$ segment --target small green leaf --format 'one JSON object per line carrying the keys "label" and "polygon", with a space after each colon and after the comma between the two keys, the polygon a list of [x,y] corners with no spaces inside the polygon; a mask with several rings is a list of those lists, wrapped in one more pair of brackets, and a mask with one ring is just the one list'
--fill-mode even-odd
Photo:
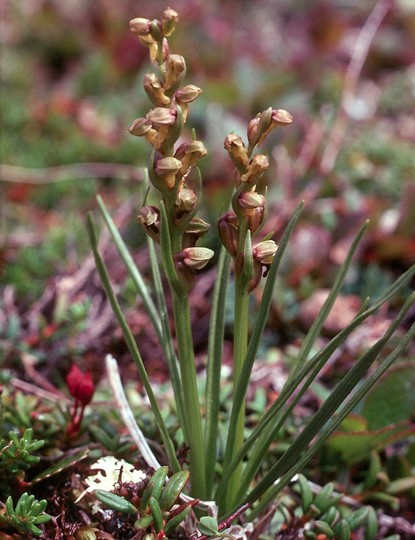
{"label": "small green leaf", "polygon": [[300,488],[301,498],[301,506],[304,513],[308,511],[309,507],[313,500],[313,495],[309,484],[307,480],[301,473],[298,477],[298,484]]}
{"label": "small green leaf", "polygon": [[317,520],[315,523],[315,529],[320,533],[322,533],[326,535],[330,538],[331,538],[335,537],[334,532],[330,526],[324,521]]}
{"label": "small green leaf", "polygon": [[386,492],[392,495],[397,495],[401,493],[415,488],[415,476],[400,478],[391,482],[386,488]]}
{"label": "small green leaf", "polygon": [[157,499],[153,498],[155,497],[150,497],[149,501],[149,505],[154,522],[154,525],[157,533],[161,532],[163,529],[164,524],[161,509]]}
{"label": "small green leaf", "polygon": [[324,521],[325,521],[331,526],[338,521],[340,515],[339,511],[335,506],[331,506],[325,513],[323,517]]}
{"label": "small green leaf", "polygon": [[313,503],[320,511],[322,513],[326,512],[334,503],[336,499],[332,497],[333,489],[333,484],[330,483],[325,485],[322,489],[315,497]]}
{"label": "small green leaf", "polygon": [[94,490],[94,496],[107,507],[119,512],[129,514],[137,513],[137,508],[131,503],[125,499],[111,492],[106,491],[102,490]]}
{"label": "small green leaf", "polygon": [[353,530],[357,528],[362,526],[366,521],[370,511],[369,507],[365,506],[353,512],[348,516],[347,515],[346,519],[348,522],[351,529]]}
{"label": "small green leaf", "polygon": [[369,507],[368,512],[366,523],[365,532],[365,540],[375,540],[377,535],[378,529],[378,521],[377,516],[375,510],[371,507]]}
{"label": "small green leaf", "polygon": [[172,533],[185,518],[189,512],[191,508],[191,506],[186,506],[182,511],[173,517],[166,523],[164,527],[164,531],[167,536]]}
{"label": "small green leaf", "polygon": [[188,480],[190,475],[189,471],[179,471],[172,476],[168,481],[163,490],[160,497],[160,506],[162,510],[169,510],[173,506],[177,499],[180,494],[184,488]]}
{"label": "small green leaf", "polygon": [[140,506],[141,509],[145,509],[147,507],[150,497],[154,496],[153,497],[158,500],[160,497],[168,472],[168,466],[163,466],[156,470],[150,479],[148,485],[143,494]]}
{"label": "small green leaf", "polygon": [[137,530],[142,529],[146,529],[151,525],[153,521],[153,517],[151,515],[148,515],[138,518],[134,524],[134,528]]}
{"label": "small green leaf", "polygon": [[218,523],[216,519],[210,516],[203,516],[197,525],[198,530],[202,533],[201,534],[209,536],[213,536],[218,533]]}
{"label": "small green leaf", "polygon": [[333,529],[334,531],[336,540],[350,540],[351,536],[351,530],[348,522],[344,519],[342,519]]}

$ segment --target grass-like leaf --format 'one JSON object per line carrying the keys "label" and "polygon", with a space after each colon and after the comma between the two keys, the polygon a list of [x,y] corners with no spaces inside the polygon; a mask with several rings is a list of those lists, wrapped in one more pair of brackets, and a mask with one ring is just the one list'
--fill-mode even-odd
{"label": "grass-like leaf", "polygon": [[[361,382],[370,367],[382,351],[407,314],[415,299],[415,292],[407,300],[399,313],[383,336],[359,359],[350,371],[346,374],[300,434],[247,497],[247,502],[255,501],[282,476],[289,472],[295,474],[300,470],[299,465],[304,466],[308,461],[304,461],[300,457],[314,437],[318,436],[321,445],[352,409],[366,394],[379,378],[392,363],[412,338],[415,331],[414,324],[405,337],[389,356],[382,361],[378,370],[358,390],[354,391]],[[316,451],[314,443],[310,453],[305,452],[309,460]],[[334,415],[340,407],[340,411],[335,417]],[[278,486],[282,488],[279,481]]]}
{"label": "grass-like leaf", "polygon": [[[276,277],[286,248],[288,244],[289,239],[302,211],[304,205],[302,202],[292,216],[280,241],[278,249],[270,268],[262,297],[258,315],[243,363],[240,375],[239,375],[233,398],[233,405],[229,424],[226,451],[229,459],[231,449],[235,443],[236,426],[241,409],[243,405],[258,347],[264,330],[272,300],[273,293]],[[218,488],[216,496],[221,496],[231,475],[240,461],[228,461],[233,465],[225,470],[220,484]]]}
{"label": "grass-like leaf", "polygon": [[138,293],[141,297],[143,301],[144,307],[154,327],[160,341],[162,344],[163,337],[162,326],[159,314],[151,296],[150,292],[130,253],[121,236],[106,207],[104,202],[100,196],[97,196],[97,200],[101,214],[110,233],[117,249],[122,259]]}
{"label": "grass-like leaf", "polygon": [[125,340],[135,363],[149,399],[168,457],[170,465],[175,473],[181,469],[178,461],[176,457],[175,449],[163,419],[154,393],[143,362],[137,345],[133,335],[126,321],[120,306],[113,291],[107,270],[104,262],[99,252],[94,224],[92,214],[90,212],[87,218],[87,229],[97,268],[102,284],[122,332]]}
{"label": "grass-like leaf", "polygon": [[308,332],[303,342],[290,376],[291,377],[295,375],[299,370],[301,368],[302,364],[306,362],[311,349],[315,341],[320,334],[324,323],[326,320],[332,308],[334,303],[340,292],[353,257],[362,237],[364,234],[368,226],[369,221],[366,221],[359,231],[357,235],[353,241],[329,294],[322,307],[317,317]]}
{"label": "grass-like leaf", "polygon": [[211,497],[213,482],[215,471],[215,466],[217,459],[216,450],[218,430],[218,418],[220,402],[219,396],[220,392],[221,371],[225,320],[226,294],[231,263],[231,259],[225,248],[222,246],[217,267],[217,272],[214,290],[212,300],[212,307],[209,328],[210,328],[209,335],[207,369],[206,380],[206,406],[205,429],[206,461],[206,489],[207,497]]}

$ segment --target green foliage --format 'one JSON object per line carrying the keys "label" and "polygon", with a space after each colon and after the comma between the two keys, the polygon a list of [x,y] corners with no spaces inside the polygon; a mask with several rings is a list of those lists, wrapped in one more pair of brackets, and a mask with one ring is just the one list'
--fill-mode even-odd
{"label": "green foliage", "polygon": [[[291,235],[303,209],[301,203],[293,213],[280,237],[278,246],[267,234],[259,243],[255,237],[263,225],[266,196],[257,191],[257,184],[269,165],[268,157],[256,149],[275,127],[292,123],[291,115],[285,110],[268,108],[249,122],[247,146],[239,135],[231,134],[225,138],[225,146],[235,167],[235,187],[229,206],[233,208],[218,219],[218,230],[223,247],[219,258],[212,302],[207,368],[206,395],[201,398],[198,391],[189,303],[196,272],[213,257],[211,250],[195,245],[208,227],[196,214],[200,203],[202,184],[198,168],[192,169],[207,152],[194,133],[191,142],[175,147],[187,116],[188,103],[198,97],[201,90],[192,85],[181,87],[186,66],[184,58],[178,55],[163,57],[164,22],[135,19],[130,23],[133,33],[148,36],[153,61],[158,64],[159,72],[146,75],[145,91],[155,106],[146,117],[135,120],[129,129],[132,136],[145,136],[153,147],[149,167],[150,190],[157,192],[159,206],[143,206],[138,219],[148,233],[151,265],[154,279],[155,299],[129,253],[102,200],[98,199],[101,213],[159,338],[167,360],[178,416],[189,451],[191,493],[195,497],[215,500],[219,507],[219,517],[226,517],[246,502],[254,506],[250,518],[258,516],[308,463],[410,343],[415,333],[414,324],[398,343],[387,349],[415,300],[415,294],[411,293],[384,333],[355,358],[353,366],[341,379],[301,431],[296,433],[283,452],[271,466],[258,474],[294,408],[333,355],[344,343],[350,334],[408,283],[415,272],[414,266],[383,291],[371,305],[367,300],[352,321],[322,347],[316,347],[316,342],[333,307],[341,292],[354,255],[369,224],[364,224],[354,239],[336,276],[332,288],[303,341],[289,376],[277,399],[260,418],[252,431],[246,436],[245,402],[252,371],[273,299],[275,282]],[[111,283],[105,263],[99,251],[95,222],[90,214],[88,221],[88,232],[99,275],[149,398],[172,470],[180,475],[174,444],[166,425],[139,351]],[[232,259],[234,272],[233,373],[230,415],[226,420],[226,437],[224,448],[218,448],[217,441],[220,431],[219,400],[227,288]],[[159,502],[159,491],[168,471],[162,467],[156,473],[143,497],[145,507],[151,511],[156,532],[162,531],[163,517]],[[336,515],[327,522],[320,519],[316,526],[321,532],[346,539],[351,525]],[[167,320],[167,304],[159,272],[160,261],[169,286],[172,298],[177,355]],[[321,516],[335,504],[331,496],[333,488],[329,483],[314,499],[315,506]],[[262,277],[267,277],[250,334],[250,294],[259,284]],[[386,443],[390,434],[371,440],[370,449]],[[174,12],[167,10],[163,15],[173,27],[176,21]],[[201,413],[206,410],[205,431]],[[157,254],[153,241],[161,247]]]}
{"label": "green foliage", "polygon": [[[302,525],[308,524],[307,529],[304,533],[305,538],[312,540],[318,537],[319,534],[324,534],[326,538],[336,540],[350,540],[352,532],[364,530],[366,540],[375,540],[378,528],[377,521],[377,517],[372,507],[366,506],[353,511],[346,511],[341,505],[341,495],[333,495],[334,488],[331,482],[325,486],[314,495],[307,479],[302,475],[299,476],[294,489],[299,492],[302,515],[300,519]],[[288,521],[287,526],[291,525]]]}
{"label": "green foliage", "polygon": [[125,498],[115,493],[102,490],[94,490],[94,496],[106,507],[125,514],[140,514],[133,525],[136,530],[145,530],[149,534],[161,534],[168,536],[174,533],[198,500],[194,500],[180,504],[179,499],[180,495],[188,481],[189,477],[189,471],[179,471],[167,479],[168,467],[163,466],[156,471],[148,481],[147,485],[143,491],[137,495],[139,503],[135,506]]}
{"label": "green foliage", "polygon": [[[161,531],[172,535],[190,508],[180,504],[174,493],[182,485],[176,451],[190,447],[185,467],[192,469],[191,482],[197,487],[196,475],[206,476],[205,498],[217,498],[223,515],[249,497],[254,506],[252,519],[272,501],[283,496],[284,485],[318,453],[322,471],[332,468],[343,478],[356,466],[360,478],[352,480],[355,493],[396,509],[401,491],[414,492],[415,447],[412,428],[405,424],[413,414],[412,365],[385,371],[404,351],[389,331],[365,354],[354,354],[355,369],[341,381],[336,370],[338,386],[330,391],[319,377],[329,371],[331,359],[345,346],[352,331],[372,318],[376,308],[388,304],[398,289],[393,282],[394,269],[373,257],[374,263],[354,268],[349,258],[342,268],[329,300],[302,345],[296,324],[299,297],[312,294],[317,282],[332,274],[323,267],[303,278],[299,295],[290,290],[286,278],[279,278],[280,258],[269,269],[264,293],[233,305],[231,300],[244,294],[243,287],[227,286],[230,261],[221,254],[213,300],[208,361],[208,383],[183,399],[183,388],[193,383],[190,371],[194,359],[186,348],[192,337],[179,329],[179,356],[169,332],[172,325],[160,283],[149,287],[137,270],[101,199],[99,208],[127,267],[129,283],[113,287],[121,301],[132,305],[139,292],[165,353],[177,402],[164,398],[165,387],[152,394],[153,415],[139,406],[134,413],[147,438],[165,447],[168,462],[176,473],[167,483],[147,491],[141,525],[154,540]],[[140,163],[146,161],[143,143],[123,138],[133,107],[143,108],[143,97],[131,94],[131,73],[125,78],[112,55],[128,56],[117,51],[120,26],[115,20],[124,9],[96,14],[81,7],[82,32],[66,21],[63,11],[56,10],[68,28],[68,39],[62,41],[52,12],[32,9],[33,19],[27,26],[24,11],[14,7],[18,14],[11,45],[22,33],[22,43],[6,52],[3,118],[8,135],[3,147],[6,163],[37,167],[92,160]],[[275,208],[289,207],[303,185],[321,175],[320,156],[326,143],[317,139],[334,119],[345,84],[340,62],[331,73],[324,67],[321,78],[317,56],[310,64],[300,51],[313,48],[317,35],[313,12],[308,12],[311,31],[306,47],[300,46],[304,25],[298,25],[294,52],[277,46],[269,59],[272,42],[258,39],[268,47],[259,54],[238,43],[245,22],[233,36],[233,52],[223,55],[222,40],[211,41],[217,20],[209,18],[210,29],[203,28],[196,19],[184,24],[185,43],[208,42],[199,55],[192,53],[187,72],[201,74],[205,92],[188,116],[198,132],[206,133],[212,150],[211,164],[220,163],[219,180],[233,175],[217,156],[223,134],[239,123],[235,113],[247,116],[277,102],[301,112],[301,118],[287,136],[288,153],[297,157],[287,180],[280,185]],[[341,191],[359,206],[358,216],[386,197],[386,204],[400,199],[403,184],[414,177],[414,155],[410,140],[411,74],[399,50],[399,67],[391,54],[375,86],[381,93],[377,115],[344,127],[338,160],[324,180],[322,208]],[[64,226],[54,226],[41,245],[8,251],[7,240],[0,284],[11,285],[25,304],[42,294],[46,282],[59,273],[71,247],[84,256],[86,240],[79,217],[96,189],[96,181],[82,178],[41,186],[30,193],[30,202],[43,211],[63,216]],[[28,444],[32,428],[32,443],[42,442],[54,452],[63,444],[79,444],[59,437],[68,419],[58,403],[44,405],[41,399],[16,392],[15,399],[4,406],[3,434],[12,429],[18,443],[10,437],[0,442],[0,482],[8,482],[12,470],[19,477],[36,463],[36,448]],[[291,376],[274,404],[258,391],[253,402],[246,401],[246,390],[253,364],[268,345],[262,334],[272,300],[287,327],[281,330],[285,341],[294,337],[297,343],[284,349],[284,359],[295,351]],[[380,300],[371,307],[365,306],[357,320],[330,341],[319,336],[331,304],[346,289]],[[344,538],[362,524],[360,513],[350,520],[343,507],[337,515],[336,503],[325,509],[323,498],[330,499],[330,485],[311,498],[320,507],[308,534]],[[118,422],[97,408],[83,436],[117,457],[131,451],[131,442]],[[168,220],[176,201],[163,206],[162,253],[150,243],[153,276],[163,264],[176,292],[182,293],[177,271],[178,237]],[[88,323],[89,300],[69,305],[56,303],[53,320],[68,327],[42,339],[42,350],[33,351],[42,362],[49,358],[43,349],[74,335]],[[0,332],[0,358],[10,342],[19,354],[26,325],[20,311],[9,313]],[[347,30],[342,9],[324,12],[325,33],[318,45],[318,58],[326,59],[330,41]],[[148,392],[152,393],[139,353],[120,311],[96,249],[99,271]],[[238,352],[234,380],[220,378],[224,329],[228,337],[233,331]],[[282,3],[275,17],[282,40],[292,26],[297,9],[303,18],[307,2]],[[65,456],[31,481],[42,481],[87,458],[89,451],[69,449]],[[295,408],[311,385],[322,388],[322,407],[304,419]],[[135,511],[126,497],[103,491],[95,495],[112,510]],[[337,240],[348,207],[341,209],[341,202],[332,205],[329,218],[323,216]],[[394,298],[391,311],[396,314],[403,298],[410,297],[410,272],[400,283],[399,299]],[[393,13],[396,26],[387,29],[408,35],[412,14],[403,21],[400,7]],[[208,207],[216,197],[214,217],[226,206],[221,189],[209,189]],[[251,241],[247,234],[240,246],[246,259],[244,274],[252,272]],[[201,534],[220,536],[217,520],[201,518]],[[277,258],[282,257],[297,216],[279,236]],[[353,117],[353,99],[365,105],[365,74],[349,106]],[[413,223],[403,230],[408,240],[401,251],[410,262]],[[180,299],[175,319],[186,331],[186,302]],[[201,410],[204,415],[202,436],[187,418]],[[262,22],[260,2],[249,25],[249,33],[255,32],[256,18]],[[367,72],[375,72],[382,52],[376,49]],[[185,178],[201,197],[196,171]],[[31,227],[31,217],[15,215],[13,204],[9,215]],[[295,64],[310,65],[304,70],[292,69],[285,58],[295,58]],[[1,371],[1,382],[7,385],[14,369]],[[399,454],[381,451],[399,441]],[[294,146],[297,135],[307,140],[302,150]],[[357,279],[343,281],[350,266]],[[178,367],[184,358],[190,368],[183,374]],[[115,139],[106,139],[107,127],[114,128]],[[152,193],[148,199],[158,205],[161,196]],[[179,511],[170,512],[170,501],[176,500]],[[395,330],[403,319],[404,311],[392,324]],[[295,176],[295,193],[286,187]],[[175,102],[173,89],[167,89],[172,106]],[[237,409],[247,411],[241,424]],[[372,229],[367,243],[378,240]],[[233,106],[229,115],[219,103]],[[224,314],[223,298],[231,299]],[[307,172],[300,172],[305,154]],[[307,111],[318,117],[315,126]],[[162,467],[159,478],[165,482],[166,474]],[[22,57],[21,49],[32,56]]]}
{"label": "green foliage", "polygon": [[31,533],[37,536],[43,532],[37,525],[45,523],[52,518],[44,512],[47,505],[47,500],[37,500],[34,495],[30,495],[26,492],[21,495],[14,508],[12,496],[9,496],[6,501],[4,510],[0,514],[0,522],[5,528],[15,529],[19,532],[24,533]]}
{"label": "green foliage", "polygon": [[16,432],[12,431],[9,432],[9,443],[5,440],[0,440],[0,470],[2,470],[3,474],[14,475],[20,472],[28,469],[39,461],[41,457],[33,454],[44,445],[44,440],[37,440],[33,438],[33,429],[27,428],[20,438]]}
{"label": "green foliage", "polygon": [[378,451],[382,450],[392,443],[402,441],[415,433],[415,428],[405,423],[399,423],[385,424],[382,428],[376,429],[369,429],[368,424],[365,418],[358,415],[352,415],[343,422],[341,429],[332,435],[327,444],[328,448],[334,451],[342,460],[350,465],[357,462],[368,459],[372,451]]}
{"label": "green foliage", "polygon": [[407,362],[394,366],[365,397],[361,410],[361,414],[367,421],[368,429],[379,429],[405,421],[410,419],[415,409],[415,396],[413,390],[415,386],[415,366],[413,362]]}
{"label": "green foliage", "polygon": [[215,536],[217,535],[219,531],[218,527],[218,523],[216,519],[210,516],[203,516],[198,523],[197,526],[198,529],[202,535],[211,536]]}

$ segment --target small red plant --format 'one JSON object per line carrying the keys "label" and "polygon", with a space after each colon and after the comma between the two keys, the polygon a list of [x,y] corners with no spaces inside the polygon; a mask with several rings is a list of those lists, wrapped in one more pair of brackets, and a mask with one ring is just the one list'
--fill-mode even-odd
{"label": "small red plant", "polygon": [[84,413],[85,408],[91,401],[95,390],[95,386],[90,373],[81,371],[76,364],[73,364],[66,378],[66,383],[71,396],[75,398],[74,406],[70,421],[67,428],[67,433],[70,437],[75,435],[79,432]]}

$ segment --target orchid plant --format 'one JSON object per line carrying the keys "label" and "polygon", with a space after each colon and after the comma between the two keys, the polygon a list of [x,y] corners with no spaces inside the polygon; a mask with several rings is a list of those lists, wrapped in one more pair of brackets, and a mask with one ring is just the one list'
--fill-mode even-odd
{"label": "orchid plant", "polygon": [[[278,398],[264,413],[248,437],[245,436],[245,401],[251,374],[273,297],[276,279],[290,236],[301,213],[303,204],[296,209],[277,244],[271,235],[261,237],[261,230],[266,218],[267,192],[257,187],[270,167],[268,156],[261,149],[271,130],[291,125],[292,117],[286,110],[270,108],[257,114],[248,124],[246,140],[233,133],[226,137],[224,145],[235,167],[234,189],[229,208],[217,221],[217,231],[223,247],[217,257],[217,272],[212,301],[204,396],[199,393],[192,334],[189,295],[199,271],[214,260],[214,252],[199,243],[211,226],[197,215],[204,189],[197,164],[208,152],[193,130],[188,140],[184,140],[191,105],[203,91],[193,84],[185,84],[186,62],[183,56],[171,52],[168,39],[174,31],[179,15],[168,7],[159,19],[135,18],[129,23],[140,44],[148,48],[153,70],[144,76],[143,88],[152,105],[147,114],[134,120],[128,130],[131,135],[146,139],[152,150],[148,169],[149,189],[156,204],[146,204],[138,211],[138,221],[147,234],[153,279],[152,289],[146,284],[108,212],[102,199],[98,198],[99,209],[156,331],[164,352],[174,393],[177,415],[189,453],[186,464],[179,463],[173,439],[164,422],[154,389],[147,374],[136,342],[114,292],[102,257],[98,248],[96,227],[92,214],[88,218],[88,231],[99,275],[147,393],[164,445],[167,464],[174,475],[184,467],[190,471],[189,495],[203,501],[214,500],[218,508],[218,517],[225,519],[244,505],[249,505],[251,519],[260,514],[306,464],[394,361],[415,334],[414,324],[397,345],[384,356],[379,356],[414,302],[414,294],[410,295],[384,335],[357,359],[320,408],[297,435],[282,456],[264,472],[261,466],[286,419],[332,355],[351,333],[410,280],[415,271],[415,266],[408,270],[373,303],[366,301],[353,321],[320,350],[312,348],[341,288],[354,253],[367,225],[363,224],[342,265],[329,295],[303,342],[292,370]],[[232,406],[225,420],[219,414],[225,317],[225,302],[229,281],[234,279]],[[250,295],[257,287],[262,289],[261,300],[251,334],[248,323]],[[160,264],[172,296],[172,313],[168,313],[160,268]],[[224,446],[218,441],[219,423],[225,421],[227,437]],[[175,340],[171,332],[171,319],[175,330]]]}

